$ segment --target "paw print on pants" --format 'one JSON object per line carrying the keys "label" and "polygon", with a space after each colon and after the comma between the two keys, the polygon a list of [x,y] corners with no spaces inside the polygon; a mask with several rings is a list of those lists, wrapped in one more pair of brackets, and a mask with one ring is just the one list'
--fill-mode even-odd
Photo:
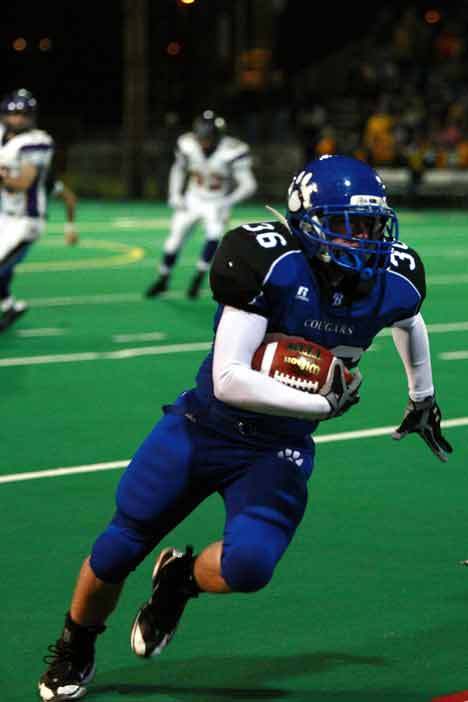
{"label": "paw print on pants", "polygon": [[279,458],[282,458],[294,463],[299,467],[302,466],[304,460],[300,451],[291,449],[289,448],[285,448],[287,449],[281,450],[277,454]]}

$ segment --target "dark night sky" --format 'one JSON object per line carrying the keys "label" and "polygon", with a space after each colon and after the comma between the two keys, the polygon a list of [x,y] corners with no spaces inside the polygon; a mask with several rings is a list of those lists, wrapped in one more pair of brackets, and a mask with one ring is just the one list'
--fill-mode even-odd
{"label": "dark night sky", "polygon": [[[0,47],[2,71],[0,94],[18,87],[28,87],[38,96],[42,119],[67,121],[67,130],[73,130],[73,121],[97,130],[100,126],[117,125],[121,122],[122,88],[122,5],[120,0],[89,0],[36,3],[17,0],[2,7],[2,21],[0,27]],[[190,10],[190,21],[181,22],[181,13],[176,10],[176,0],[150,0],[150,102],[161,107],[168,95],[155,95],[153,76],[162,69],[170,82],[173,71],[187,86],[187,92],[182,88],[181,102],[191,111],[195,86],[207,84],[208,69],[205,46],[209,37],[209,25],[218,0],[200,0]],[[290,72],[298,70],[347,43],[372,31],[375,14],[361,8],[360,4],[313,3],[310,9],[313,18],[305,18],[303,14],[306,3],[301,0],[289,0],[278,24],[278,33],[274,40],[276,64]],[[187,53],[177,61],[168,58],[164,50],[168,42],[185,33]],[[11,49],[14,38],[23,36],[28,40],[28,48],[20,53]],[[53,51],[41,52],[36,48],[41,37],[51,37]],[[394,2],[392,8],[406,4]]]}
{"label": "dark night sky", "polygon": [[[103,109],[106,114],[116,94],[120,97],[120,76],[122,68],[121,44],[122,44],[120,2],[106,3],[113,9],[106,14],[98,14],[92,10],[93,4],[88,0],[77,3],[32,3],[19,0],[4,7],[0,32],[2,67],[8,66],[8,71],[2,71],[2,93],[21,86],[28,87],[37,95],[43,113],[73,115],[76,111],[97,112]],[[15,37],[26,37],[29,46],[22,52],[15,52],[10,48]],[[51,37],[53,50],[46,52],[38,51],[37,44],[42,37]]]}

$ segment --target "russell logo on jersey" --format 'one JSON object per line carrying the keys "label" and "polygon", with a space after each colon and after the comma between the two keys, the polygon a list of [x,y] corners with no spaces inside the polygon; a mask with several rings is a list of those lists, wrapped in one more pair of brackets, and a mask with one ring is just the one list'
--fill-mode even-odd
{"label": "russell logo on jersey", "polygon": [[305,302],[309,302],[310,301],[309,294],[309,288],[305,286],[300,285],[297,290],[295,297],[297,299]]}

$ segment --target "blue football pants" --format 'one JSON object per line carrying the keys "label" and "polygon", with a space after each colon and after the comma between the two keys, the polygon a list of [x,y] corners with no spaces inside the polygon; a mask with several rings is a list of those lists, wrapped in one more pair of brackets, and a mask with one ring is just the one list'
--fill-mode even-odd
{"label": "blue football pants", "polygon": [[136,453],[119,482],[116,497],[116,511],[110,524],[94,543],[90,564],[97,577],[108,583],[120,583],[154,549],[156,545],[206,498],[216,492],[223,497],[226,513],[223,538],[222,576],[233,591],[246,592],[259,590],[270,581],[275,567],[291,540],[303,516],[307,501],[307,482],[313,467],[313,446],[298,439],[286,446],[251,445],[236,438],[223,436],[178,414],[166,414],[155,426]]}

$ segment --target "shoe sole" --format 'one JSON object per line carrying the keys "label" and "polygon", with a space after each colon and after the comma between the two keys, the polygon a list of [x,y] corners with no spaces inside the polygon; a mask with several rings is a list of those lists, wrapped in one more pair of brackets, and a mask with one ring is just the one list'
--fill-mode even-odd
{"label": "shoe sole", "polygon": [[[43,702],[64,702],[68,700],[74,700],[79,699],[85,696],[87,692],[87,688],[86,686],[94,677],[96,670],[96,665],[94,664],[90,672],[80,683],[76,683],[77,687],[76,691],[70,694],[64,693],[56,695],[48,688],[44,684],[40,683],[38,684],[39,694]],[[41,693],[43,688],[52,693],[52,697],[45,696]],[[68,687],[64,685],[63,688]]]}
{"label": "shoe sole", "polygon": [[[176,629],[165,635],[160,643],[149,654],[140,647],[140,641],[138,641],[143,639],[139,633],[139,621],[142,610],[149,603],[149,599],[139,610],[136,616],[131,630],[130,643],[132,651],[139,657],[146,658],[154,657],[160,655],[170,642],[174,635]],[[156,561],[152,574],[152,583],[161,569],[161,568],[173,560],[182,556],[184,554],[169,546],[160,553]]]}

